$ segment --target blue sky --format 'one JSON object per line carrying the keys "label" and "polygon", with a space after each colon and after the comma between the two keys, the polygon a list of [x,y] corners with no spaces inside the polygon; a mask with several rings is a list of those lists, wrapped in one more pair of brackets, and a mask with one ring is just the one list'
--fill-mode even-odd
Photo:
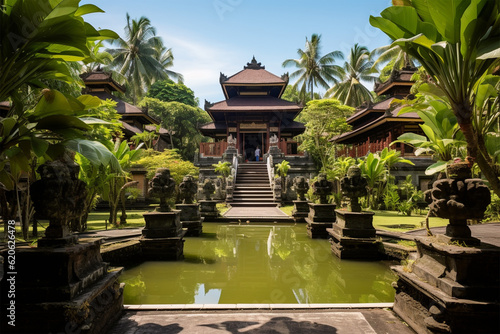
{"label": "blue sky", "polygon": [[183,74],[187,86],[191,88],[200,99],[202,106],[205,99],[214,102],[224,99],[219,83],[219,72],[231,75],[243,69],[244,65],[254,56],[271,72],[277,75],[281,75],[286,72],[292,72],[294,68],[284,68],[280,65],[285,59],[297,58],[297,48],[304,48],[305,38],[314,33],[322,35],[322,54],[339,49],[346,54],[356,42],[371,49],[390,43],[388,37],[378,30],[369,25],[369,15],[377,15],[385,8],[391,5],[391,0],[359,0],[354,2],[345,0],[209,0],[85,0],[81,3],[94,3],[107,13],[86,15],[86,19],[96,27],[112,29],[122,36],[128,12],[132,18],[138,19],[141,15],[148,17],[167,47],[171,47],[175,58],[173,70]]}

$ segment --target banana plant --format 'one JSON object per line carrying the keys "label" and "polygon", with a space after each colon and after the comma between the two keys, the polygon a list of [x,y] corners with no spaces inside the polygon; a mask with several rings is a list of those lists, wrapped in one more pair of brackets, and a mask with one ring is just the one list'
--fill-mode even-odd
{"label": "banana plant", "polygon": [[450,106],[446,101],[446,97],[441,96],[439,100],[435,99],[438,93],[435,86],[433,89],[430,84],[424,84],[419,88],[420,94],[418,97],[419,102],[402,109],[399,114],[411,112],[416,112],[424,122],[420,127],[425,135],[421,135],[413,133],[406,133],[398,137],[396,141],[392,142],[391,146],[397,143],[402,143],[416,148],[415,155],[430,154],[436,162],[428,167],[425,172],[428,175],[443,171],[448,163],[457,157],[463,157],[466,144],[464,137],[455,118]]}
{"label": "banana plant", "polygon": [[388,170],[386,165],[381,157],[376,153],[369,153],[365,158],[360,160],[359,164],[362,174],[367,180],[368,186],[367,207],[371,207],[377,203],[377,196],[381,196],[384,186],[387,180],[388,174]]}
{"label": "banana plant", "polygon": [[[476,162],[495,193],[500,195],[500,180],[491,159],[484,153],[484,139],[477,135],[483,131],[474,127],[479,122],[473,122],[474,106],[478,83],[498,66],[500,54],[500,0],[413,0],[393,2],[395,5],[385,9],[378,17],[370,16],[370,23],[381,30],[394,40],[393,45],[398,45],[406,52],[417,59],[434,81],[447,97],[467,144],[467,153],[471,160]],[[479,113],[478,117],[487,118],[489,114]]]}

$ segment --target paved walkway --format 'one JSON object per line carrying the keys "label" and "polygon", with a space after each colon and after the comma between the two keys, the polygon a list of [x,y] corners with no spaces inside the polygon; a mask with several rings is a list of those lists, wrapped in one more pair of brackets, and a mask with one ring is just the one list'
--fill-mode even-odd
{"label": "paved walkway", "polygon": [[[486,223],[488,224],[469,225],[473,237],[480,239],[482,243],[488,244],[500,247],[500,223]],[[405,235],[420,236],[426,236],[427,234],[426,229],[415,230],[406,232]],[[447,227],[435,227],[431,228],[432,234],[444,234]]]}
{"label": "paved walkway", "polygon": [[206,311],[202,313],[190,311],[177,312],[167,311],[128,311],[111,330],[108,334],[137,334],[141,333],[156,334],[175,334],[179,333],[196,334],[238,333],[299,334],[390,334],[394,333],[403,334],[414,334],[414,332],[406,326],[388,309],[335,309],[331,310],[290,310],[268,311]]}
{"label": "paved walkway", "polygon": [[244,207],[236,206],[231,208],[222,215],[226,218],[239,219],[245,219],[259,218],[271,220],[276,219],[291,218],[277,207]]}

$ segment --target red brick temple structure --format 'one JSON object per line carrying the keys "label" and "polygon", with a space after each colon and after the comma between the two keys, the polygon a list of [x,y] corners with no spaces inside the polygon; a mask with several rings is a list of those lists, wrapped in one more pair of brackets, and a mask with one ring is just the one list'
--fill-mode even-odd
{"label": "red brick temple structure", "polygon": [[286,160],[292,165],[289,174],[294,176],[301,175],[308,177],[310,173],[314,173],[314,166],[308,154],[299,150],[299,143],[293,138],[305,131],[305,125],[294,120],[303,109],[301,105],[281,99],[289,80],[287,73],[280,77],[268,72],[254,57],[241,71],[229,77],[221,73],[220,82],[225,100],[215,103],[205,102],[205,109],[213,121],[200,126],[199,131],[205,136],[213,138],[213,142],[207,143],[201,143],[199,153],[195,158],[195,162],[200,168],[200,176],[214,177],[212,164],[222,160],[232,161],[234,156],[238,157],[240,163],[256,163],[255,151],[258,147],[260,151],[260,160],[264,165],[268,156],[272,154],[274,164]]}

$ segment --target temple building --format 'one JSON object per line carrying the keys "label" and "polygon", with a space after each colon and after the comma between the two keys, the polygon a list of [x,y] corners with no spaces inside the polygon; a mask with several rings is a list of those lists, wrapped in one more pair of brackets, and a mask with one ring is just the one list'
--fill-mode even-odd
{"label": "temple building", "polygon": [[304,132],[305,128],[304,124],[294,121],[303,108],[303,106],[281,99],[288,82],[288,74],[279,77],[265,70],[265,68],[253,58],[251,62],[246,65],[243,70],[229,77],[221,73],[219,81],[226,100],[215,103],[205,102],[205,109],[213,121],[198,128],[202,134],[214,139],[214,143],[202,143],[200,150],[200,159],[208,157],[222,157],[228,146],[227,138],[234,138],[237,152],[243,156],[244,160],[254,160],[254,151],[257,147],[264,153],[268,152],[273,138],[277,139],[277,145],[284,156],[303,155],[298,150],[298,146],[293,137]]}
{"label": "temple building", "polygon": [[[417,68],[406,67],[400,70],[393,71],[390,78],[383,83],[376,84],[374,91],[377,95],[386,97],[383,101],[376,103],[366,103],[356,109],[355,113],[346,122],[352,126],[352,130],[342,134],[333,139],[335,143],[345,145],[345,148],[337,151],[337,156],[350,156],[356,158],[362,157],[370,152],[374,153],[387,147],[401,135],[410,132],[425,135],[418,124],[423,124],[423,120],[414,112],[398,115],[403,106],[394,106],[390,103],[397,99],[403,99],[409,96],[411,88],[415,81],[411,79]],[[410,171],[414,176],[414,184],[425,190],[431,177],[424,175],[425,169],[434,162],[427,156],[415,157],[413,147],[399,143],[390,147],[401,152],[401,156],[412,161],[416,166],[405,165],[397,166],[400,170],[393,173],[397,180],[403,180]]]}
{"label": "temple building", "polygon": [[[277,76],[267,71],[254,57],[241,71],[229,77],[221,73],[219,79],[225,100],[215,103],[205,102],[205,110],[213,121],[199,127],[199,131],[205,136],[212,138],[212,142],[201,143],[199,152],[195,156],[195,163],[200,169],[200,180],[207,178],[214,179],[218,190],[220,181],[214,171],[213,165],[220,161],[232,162],[236,158],[238,162],[236,182],[233,195],[216,190],[215,199],[221,200],[225,199],[230,205],[256,206],[274,205],[278,202],[295,199],[290,189],[293,177],[300,176],[312,177],[316,171],[313,161],[307,153],[299,150],[300,144],[293,138],[305,131],[305,124],[295,121],[304,106],[281,99],[288,82],[288,75]],[[288,161],[290,168],[287,175],[287,187],[279,190],[273,183],[273,175],[274,165],[284,160]],[[260,161],[256,161],[255,150],[260,149]]]}
{"label": "temple building", "polygon": [[[125,93],[125,88],[119,84],[113,79],[111,73],[98,70],[80,75],[85,85],[82,93],[98,97],[102,100],[111,99],[117,103],[116,108],[118,114],[121,115],[121,121],[123,128],[124,137],[122,140],[130,141],[130,138],[145,131],[151,132],[155,131],[160,122],[158,119],[148,114],[147,109],[141,109],[124,101],[113,95],[113,92]],[[158,139],[154,144],[155,150],[160,151],[170,147],[169,142],[168,131],[160,127],[158,134]]]}

